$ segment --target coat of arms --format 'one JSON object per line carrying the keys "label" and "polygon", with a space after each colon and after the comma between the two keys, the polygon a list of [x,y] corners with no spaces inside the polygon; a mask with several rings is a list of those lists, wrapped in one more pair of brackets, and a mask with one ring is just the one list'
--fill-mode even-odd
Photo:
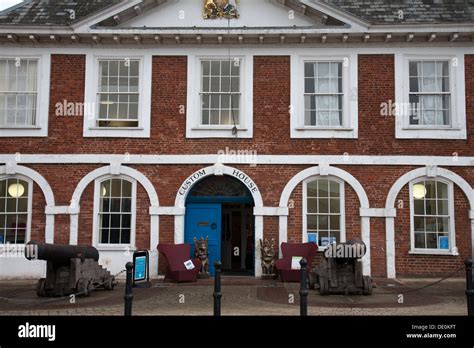
{"label": "coat of arms", "polygon": [[231,19],[235,19],[239,18],[238,5],[239,0],[204,0],[204,6],[203,15],[204,19],[215,19],[220,18]]}

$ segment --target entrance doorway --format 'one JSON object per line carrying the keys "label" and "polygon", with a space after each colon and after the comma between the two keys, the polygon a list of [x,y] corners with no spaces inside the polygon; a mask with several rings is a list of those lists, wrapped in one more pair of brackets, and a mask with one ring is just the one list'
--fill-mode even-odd
{"label": "entrance doorway", "polygon": [[185,232],[185,242],[191,245],[192,258],[194,254],[194,237],[208,239],[209,259],[209,269],[212,276],[215,272],[213,263],[219,259],[222,263],[223,275],[254,276],[255,240],[254,216],[253,214],[254,202],[251,194],[243,183],[231,176],[214,176],[202,180],[196,184],[189,194],[186,203]]}

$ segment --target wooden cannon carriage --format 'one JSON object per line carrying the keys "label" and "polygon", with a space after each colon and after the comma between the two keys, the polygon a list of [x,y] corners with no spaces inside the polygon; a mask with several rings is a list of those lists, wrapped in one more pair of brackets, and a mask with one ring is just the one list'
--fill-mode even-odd
{"label": "wooden cannon carriage", "polygon": [[113,290],[116,283],[115,279],[108,271],[98,264],[99,257],[99,253],[97,249],[91,246],[60,245],[50,244],[46,244],[35,241],[28,242],[25,248],[36,248],[35,252],[24,252],[28,260],[42,260],[47,261],[47,271],[46,278],[40,278],[36,286],[36,292],[39,297],[47,297],[64,296],[72,294],[77,294],[80,296],[89,296],[91,292],[97,288],[102,288],[106,290]]}
{"label": "wooden cannon carriage", "polygon": [[362,262],[359,260],[366,254],[366,246],[360,239],[353,239],[348,242],[329,246],[321,260],[320,266],[316,272],[316,277],[321,295],[338,294],[357,294],[370,295],[372,292],[372,281],[370,276],[364,276],[362,270]]}

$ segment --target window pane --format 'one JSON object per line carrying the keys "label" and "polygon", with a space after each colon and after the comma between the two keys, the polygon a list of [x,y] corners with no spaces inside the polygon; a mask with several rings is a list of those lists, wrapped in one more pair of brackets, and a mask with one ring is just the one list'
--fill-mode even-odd
{"label": "window pane", "polygon": [[100,234],[100,242],[105,244],[108,243],[109,243],[109,236],[110,230],[108,229],[101,229]]}
{"label": "window pane", "polygon": [[415,248],[424,248],[426,247],[425,240],[425,234],[423,233],[415,233]]}
{"label": "window pane", "polygon": [[425,211],[424,212],[425,204],[423,199],[414,199],[414,213],[417,215],[424,215]]}
{"label": "window pane", "polygon": [[317,197],[317,189],[318,181],[307,182],[307,196],[310,197]]}
{"label": "window pane", "polygon": [[331,216],[330,217],[330,229],[333,230],[339,230],[340,228],[340,217],[339,215],[335,216],[333,215]]}
{"label": "window pane", "polygon": [[221,75],[224,76],[230,76],[231,71],[230,70],[231,61],[228,61],[226,60],[221,62],[221,70],[222,68]]}
{"label": "window pane", "polygon": [[317,213],[317,199],[313,198],[308,198],[307,201],[307,212],[310,213]]}
{"label": "window pane", "polygon": [[423,64],[422,70],[424,78],[425,77],[432,77],[436,76],[435,63],[435,62],[424,61]]}
{"label": "window pane", "polygon": [[448,199],[448,185],[444,183],[438,181],[437,184],[437,198],[442,199]]}
{"label": "window pane", "polygon": [[305,78],[305,93],[315,93],[315,79],[313,78]]}
{"label": "window pane", "polygon": [[329,207],[328,205],[329,203],[327,198],[321,198],[318,200],[319,208],[319,213],[324,214],[330,213],[329,212]]}
{"label": "window pane", "polygon": [[330,76],[330,63],[328,62],[319,62],[318,65],[318,78],[329,78]]}
{"label": "window pane", "polygon": [[318,180],[318,195],[320,198],[323,197],[329,197],[329,184],[328,180],[321,179],[323,180]]}
{"label": "window pane", "polygon": [[310,62],[306,62],[304,66],[305,68],[305,77],[314,77],[315,75],[315,64]]}
{"label": "window pane", "polygon": [[436,249],[438,248],[437,235],[436,233],[427,233],[426,236],[426,241],[427,245],[426,247],[430,249]]}
{"label": "window pane", "polygon": [[110,215],[108,214],[102,214],[101,216],[101,220],[100,225],[102,228],[106,228],[110,227]]}
{"label": "window pane", "polygon": [[428,200],[428,198],[425,202],[425,209],[426,215],[436,215],[436,200]]}
{"label": "window pane", "polygon": [[209,76],[210,74],[210,61],[203,61],[201,62],[202,66],[202,72],[203,76]]}
{"label": "window pane", "polygon": [[436,197],[436,182],[432,181],[427,181],[425,182],[426,194],[426,198],[429,199],[435,199]]}
{"label": "window pane", "polygon": [[449,224],[449,218],[438,218],[438,232],[448,232],[450,231]]}
{"label": "window pane", "polygon": [[115,197],[120,198],[121,196],[121,190],[122,180],[118,179],[115,179],[111,180],[111,188],[112,186],[111,193],[111,197]]}
{"label": "window pane", "polygon": [[423,217],[414,217],[414,229],[415,231],[419,231],[424,232],[425,230],[425,218]]}
{"label": "window pane", "polygon": [[437,218],[433,217],[427,217],[425,221],[426,225],[425,226],[426,231],[429,232],[437,232]]}
{"label": "window pane", "polygon": [[130,243],[130,239],[131,233],[130,229],[124,229],[122,230],[121,239],[121,243],[124,244],[128,244]]}
{"label": "window pane", "polygon": [[119,244],[120,242],[120,229],[118,228],[111,228],[110,231],[110,243],[113,244]]}
{"label": "window pane", "polygon": [[310,230],[316,230],[317,228],[317,216],[315,215],[308,215],[307,218],[307,229]]}
{"label": "window pane", "polygon": [[122,181],[122,197],[131,197],[132,195],[132,183],[128,181],[124,180],[120,180]]}
{"label": "window pane", "polygon": [[122,220],[121,227],[124,228],[131,228],[131,215],[129,214],[123,214],[122,216]]}
{"label": "window pane", "polygon": [[330,213],[340,213],[340,199],[336,198],[338,199],[331,198],[330,201]]}
{"label": "window pane", "polygon": [[447,204],[449,204],[448,200],[438,200],[437,203],[438,204],[437,208],[437,215],[449,215],[449,208],[448,210],[449,205]]}
{"label": "window pane", "polygon": [[329,229],[329,225],[328,216],[326,215],[319,215],[318,218],[318,228],[321,230],[327,230]]}
{"label": "window pane", "polygon": [[219,76],[220,74],[220,61],[214,60],[216,61],[211,61],[211,75],[215,76]]}

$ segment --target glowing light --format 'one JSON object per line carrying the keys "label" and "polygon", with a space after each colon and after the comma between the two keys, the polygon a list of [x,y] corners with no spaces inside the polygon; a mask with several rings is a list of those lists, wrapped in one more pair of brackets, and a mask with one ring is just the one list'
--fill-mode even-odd
{"label": "glowing light", "polygon": [[416,199],[422,199],[426,196],[427,192],[425,185],[421,184],[417,184],[413,186],[413,197]]}
{"label": "glowing light", "polygon": [[23,185],[19,183],[13,183],[15,184],[11,184],[8,188],[8,192],[10,196],[14,198],[18,198],[22,196],[25,192],[25,189]]}

